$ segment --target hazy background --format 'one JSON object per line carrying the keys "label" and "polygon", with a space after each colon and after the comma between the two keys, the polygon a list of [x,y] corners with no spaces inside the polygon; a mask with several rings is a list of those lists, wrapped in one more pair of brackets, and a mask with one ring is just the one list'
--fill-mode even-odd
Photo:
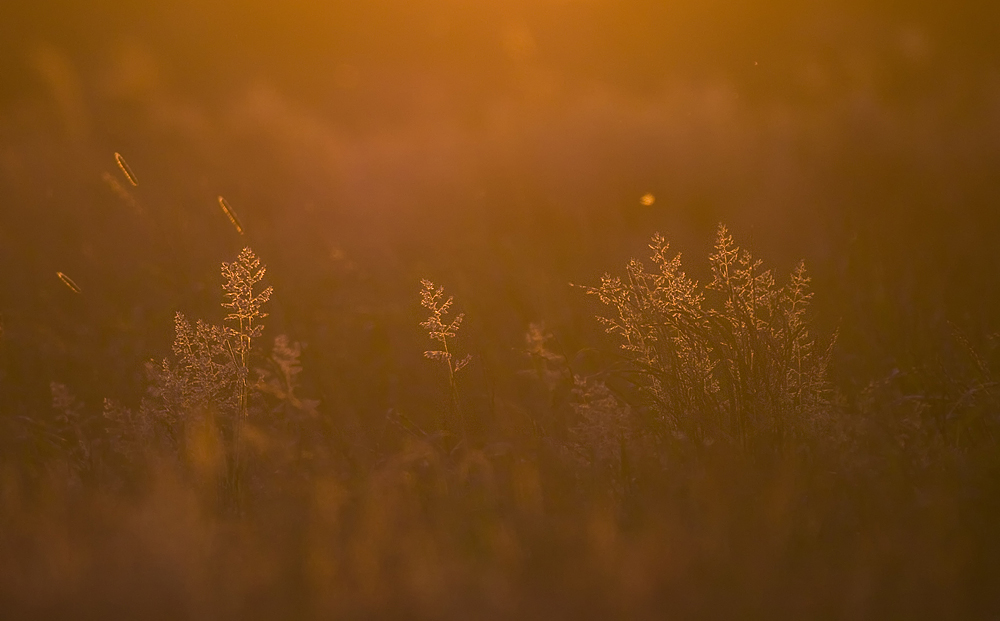
{"label": "hazy background", "polygon": [[[143,389],[142,362],[168,353],[174,310],[218,322],[218,264],[250,243],[268,266],[276,290],[269,329],[303,341],[313,389],[333,413],[373,416],[419,392],[426,378],[417,291],[423,276],[447,286],[468,314],[467,347],[495,365],[513,364],[527,323],[544,319],[572,351],[600,339],[587,299],[568,282],[589,284],[645,250],[645,239],[658,230],[684,252],[689,271],[702,279],[714,229],[721,220],[782,275],[803,257],[816,280],[819,326],[840,332],[836,369],[841,382],[866,383],[937,347],[949,321],[974,336],[996,330],[998,260],[995,242],[1000,155],[1000,10],[990,3],[839,2],[377,1],[364,2],[6,2],[0,10],[0,312],[4,318],[4,399],[20,408],[47,400],[49,380],[65,382],[92,404],[111,393],[133,401]],[[121,199],[102,175],[124,184],[112,155],[122,152],[140,180],[132,199]],[[248,235],[238,237],[214,202],[221,193],[243,219]],[[70,275],[84,291],[76,296],[55,277],[56,270]],[[657,198],[651,207],[639,203],[647,191]]]}

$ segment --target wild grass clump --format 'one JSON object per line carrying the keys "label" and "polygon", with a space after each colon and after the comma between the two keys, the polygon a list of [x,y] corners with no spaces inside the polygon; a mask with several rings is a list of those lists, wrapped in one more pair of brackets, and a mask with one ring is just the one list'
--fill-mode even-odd
{"label": "wild grass clump", "polygon": [[714,250],[709,259],[712,281],[704,288],[682,271],[680,254],[670,256],[668,243],[660,234],[651,238],[653,271],[636,259],[629,262],[624,276],[604,275],[599,286],[586,289],[615,312],[599,318],[608,332],[618,337],[623,355],[614,377],[623,381],[622,398],[636,407],[643,426],[662,444],[682,442],[704,447],[722,441],[750,457],[784,452],[812,435],[827,414],[826,373],[831,342],[823,347],[810,332],[807,312],[812,295],[803,263],[798,264],[786,285],[778,288],[772,275],[749,251],[740,249],[724,226],[719,227]]}
{"label": "wild grass clump", "polygon": [[265,314],[261,309],[271,296],[272,289],[268,287],[258,292],[254,288],[264,276],[265,270],[251,249],[245,248],[233,263],[222,263],[223,287],[226,299],[221,306],[230,311],[225,318],[226,325],[215,325],[199,320],[193,325],[179,311],[175,317],[174,362],[164,359],[160,365],[149,365],[150,395],[142,404],[142,415],[149,420],[161,422],[174,444],[183,452],[193,430],[200,427],[210,436],[220,432],[224,438],[229,487],[238,497],[242,475],[243,430],[249,413],[252,382],[249,377],[254,338],[261,336]]}
{"label": "wild grass clump", "polygon": [[134,478],[149,459],[172,461],[188,470],[236,507],[243,497],[248,447],[257,455],[280,453],[285,461],[309,452],[301,435],[302,428],[316,419],[318,402],[298,395],[301,346],[282,335],[276,337],[268,353],[261,352],[256,342],[263,335],[264,305],[269,301],[273,288],[259,286],[267,271],[250,248],[245,248],[233,262],[222,263],[224,324],[217,325],[200,320],[191,323],[182,312],[175,313],[172,357],[147,364],[147,392],[137,409],[113,399],[105,399],[101,411],[94,414],[61,383],[51,382],[53,417],[28,420],[43,453],[62,455],[62,462],[80,480],[121,483]]}

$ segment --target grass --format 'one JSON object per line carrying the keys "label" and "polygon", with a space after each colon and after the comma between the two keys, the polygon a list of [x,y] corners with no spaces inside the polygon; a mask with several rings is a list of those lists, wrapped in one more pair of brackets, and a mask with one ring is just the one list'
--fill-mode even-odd
{"label": "grass", "polygon": [[649,272],[640,261],[631,260],[623,277],[604,276],[600,286],[586,289],[615,311],[612,317],[600,317],[608,332],[619,337],[624,357],[615,375],[627,384],[627,398],[646,416],[641,426],[651,431],[661,445],[672,438],[704,446],[717,441],[729,443],[745,454],[761,456],[796,449],[804,438],[815,434],[828,417],[826,372],[832,344],[820,346],[810,334],[807,313],[812,295],[803,263],[798,264],[785,287],[778,288],[771,273],[746,250],[740,251],[725,227],[720,226],[710,262],[712,281],[702,289],[681,270],[680,254],[670,257],[667,241],[657,234],[650,245],[655,271]]}
{"label": "grass", "polygon": [[[421,305],[431,311],[431,315],[419,325],[428,331],[428,335],[431,339],[440,343],[441,350],[429,350],[424,352],[425,358],[445,364],[447,371],[453,416],[457,417],[462,440],[466,439],[467,435],[465,419],[462,412],[458,387],[456,380],[457,373],[467,366],[471,360],[471,354],[457,360],[451,350],[455,347],[454,342],[465,315],[461,313],[447,320],[453,301],[453,297],[444,298],[444,287],[436,287],[430,280],[422,280]],[[447,423],[442,420],[442,427],[447,428]]]}
{"label": "grass", "polygon": [[261,288],[266,268],[249,247],[223,266],[222,326],[175,315],[172,357],[147,366],[147,394],[135,408],[111,399],[92,410],[64,384],[51,383],[52,412],[20,418],[17,451],[0,469],[0,602],[13,618],[58,616],[260,618],[975,618],[999,610],[989,585],[1000,567],[993,517],[998,517],[996,373],[988,355],[957,334],[952,360],[898,371],[852,395],[836,387],[827,376],[834,338],[817,336],[809,320],[813,295],[802,263],[780,287],[770,272],[720,226],[708,264],[711,280],[704,286],[689,278],[661,235],[651,239],[651,270],[637,260],[585,290],[604,304],[599,320],[614,343],[594,363],[561,347],[557,335],[539,323],[529,325],[521,351],[530,368],[511,373],[511,383],[530,388],[503,392],[492,405],[498,419],[470,434],[463,406],[481,398],[472,379],[456,381],[472,357],[458,358],[458,334],[464,320],[440,287],[424,279],[418,304],[431,314],[420,324],[437,348],[422,355],[446,368],[448,397],[431,425],[414,422],[403,408],[351,436],[341,412],[308,395],[303,345],[279,334],[261,348],[271,287]]}

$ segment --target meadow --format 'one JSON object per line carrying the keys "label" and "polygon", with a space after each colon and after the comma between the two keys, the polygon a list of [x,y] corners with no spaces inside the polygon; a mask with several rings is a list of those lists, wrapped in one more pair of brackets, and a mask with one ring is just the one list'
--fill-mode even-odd
{"label": "meadow", "polygon": [[[634,619],[990,619],[1000,614],[1000,357],[997,228],[1000,85],[982,16],[852,8],[736,8],[732,18],[689,6],[672,22],[657,4],[558,3],[527,6],[418,2],[394,10],[300,7],[309,21],[257,6],[257,18],[213,5],[193,21],[165,8],[108,7],[66,14],[16,9],[0,31],[0,418],[0,618],[297,619],[361,618]],[[687,36],[709,23],[712,35]]]}

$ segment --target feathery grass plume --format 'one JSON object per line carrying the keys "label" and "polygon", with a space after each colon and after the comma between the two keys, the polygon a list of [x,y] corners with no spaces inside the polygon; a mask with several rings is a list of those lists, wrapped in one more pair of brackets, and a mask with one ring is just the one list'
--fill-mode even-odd
{"label": "feathery grass plume", "polygon": [[115,160],[127,179],[134,188],[138,185],[137,178],[123,157],[117,152],[114,153]]}
{"label": "feathery grass plume", "polygon": [[147,364],[147,371],[150,383],[139,414],[158,429],[166,430],[168,444],[182,456],[200,450],[197,446],[185,446],[190,442],[217,442],[204,434],[219,434],[225,444],[229,475],[226,480],[228,499],[239,508],[242,480],[242,447],[245,423],[249,414],[251,389],[257,387],[248,380],[254,341],[263,331],[261,320],[267,316],[261,309],[271,296],[272,288],[254,291],[266,271],[250,248],[244,248],[233,263],[222,263],[224,301],[222,306],[229,311],[222,327],[198,320],[193,326],[179,311],[175,316],[175,337],[173,345],[173,361],[164,359],[161,364]]}
{"label": "feathery grass plume", "polygon": [[710,315],[720,374],[726,378],[723,385],[730,388],[731,412],[730,433],[736,435],[744,449],[769,437],[772,444],[783,445],[814,430],[826,413],[827,368],[835,338],[822,351],[810,333],[806,313],[812,297],[803,261],[796,266],[787,285],[778,289],[770,270],[763,270],[761,261],[736,246],[726,228],[720,224],[716,244],[716,253],[710,256],[713,280],[707,288],[721,293],[724,300],[723,311],[713,310]]}
{"label": "feathery grass plume", "polygon": [[626,365],[617,372],[638,391],[635,396],[648,403],[656,414],[647,426],[662,436],[668,436],[687,426],[687,421],[697,421],[707,399],[718,390],[711,375],[712,363],[708,356],[708,345],[699,336],[705,318],[702,306],[705,297],[696,284],[681,269],[680,255],[668,256],[669,246],[663,237],[657,234],[649,246],[657,271],[647,272],[643,263],[633,259],[627,264],[625,280],[605,274],[599,288],[587,288],[587,292],[598,296],[601,302],[616,309],[617,317],[599,317],[607,332],[617,335],[622,341],[621,347],[626,353]]}
{"label": "feathery grass plume", "polygon": [[174,319],[175,337],[172,349],[175,361],[172,366],[166,359],[156,373],[163,387],[159,394],[168,409],[163,414],[169,418],[187,421],[203,416],[210,412],[224,413],[235,409],[236,371],[224,328],[198,320],[193,326],[182,313],[177,312]]}
{"label": "feathery grass plume", "polygon": [[471,355],[467,355],[456,362],[452,350],[454,343],[449,346],[449,339],[455,339],[464,317],[464,313],[458,314],[446,324],[448,314],[453,302],[453,295],[444,300],[444,288],[435,286],[431,281],[422,278],[421,305],[431,311],[431,315],[419,325],[428,331],[428,336],[441,344],[441,349],[425,351],[424,357],[443,363],[447,366],[449,383],[454,413],[458,417],[463,438],[466,434],[464,417],[461,410],[456,380],[456,374],[471,362]]}
{"label": "feathery grass plume", "polygon": [[196,441],[199,429],[214,428],[214,418],[231,428],[237,406],[237,386],[235,366],[230,355],[223,328],[200,321],[193,325],[178,311],[174,319],[173,361],[164,358],[158,365],[152,362],[146,364],[148,382],[147,395],[142,402],[135,421],[125,413],[106,407],[106,417],[112,420],[114,432],[128,435],[130,442],[119,442],[127,455],[137,441],[136,434],[149,427],[153,430],[152,446],[174,456],[187,466],[198,465],[189,463],[197,448],[191,443]]}
{"label": "feathery grass plume", "polygon": [[222,210],[240,235],[244,235],[244,230],[238,217],[226,199],[220,195],[217,199]]}
{"label": "feathery grass plume", "polygon": [[75,293],[82,294],[82,289],[67,275],[63,272],[57,271],[56,274],[59,279],[70,289]]}
{"label": "feathery grass plume", "polygon": [[820,350],[808,330],[806,312],[811,298],[804,266],[800,262],[786,287],[778,288],[770,271],[748,252],[737,247],[727,229],[720,225],[713,254],[709,258],[713,281],[703,289],[681,271],[680,255],[668,256],[668,243],[657,234],[650,245],[656,271],[648,272],[639,260],[628,263],[625,279],[604,275],[600,286],[587,289],[616,311],[612,317],[599,317],[608,332],[619,336],[625,356],[617,375],[629,385],[631,399],[641,412],[651,415],[652,428],[663,438],[694,440],[700,447],[720,439],[732,443],[748,456],[783,451],[793,440],[804,438],[825,413],[826,370],[830,349]]}
{"label": "feathery grass plume", "polygon": [[267,287],[258,293],[253,292],[256,285],[263,279],[266,269],[248,246],[242,250],[234,263],[222,263],[222,274],[225,280],[223,288],[227,300],[222,306],[230,311],[224,320],[229,324],[224,328],[227,346],[235,367],[238,399],[233,441],[234,463],[232,475],[235,493],[239,494],[241,471],[241,445],[245,420],[248,414],[250,383],[248,379],[250,357],[253,339],[261,335],[264,326],[259,322],[268,315],[260,310],[269,299],[274,289]]}
{"label": "feathery grass plume", "polygon": [[298,397],[295,392],[299,387],[297,376],[302,370],[300,361],[302,345],[297,342],[290,342],[287,336],[283,334],[275,337],[271,353],[267,360],[267,367],[257,369],[258,380],[254,387],[261,392],[273,396],[280,402],[278,409],[284,409],[287,417],[289,411],[299,412],[310,416],[317,416],[318,401]]}

